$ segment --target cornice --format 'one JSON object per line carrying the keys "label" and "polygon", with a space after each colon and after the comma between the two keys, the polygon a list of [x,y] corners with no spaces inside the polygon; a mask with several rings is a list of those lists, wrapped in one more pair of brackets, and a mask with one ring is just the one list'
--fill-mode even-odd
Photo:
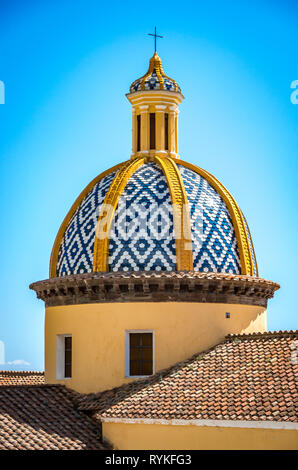
{"label": "cornice", "polygon": [[254,305],[266,307],[268,299],[272,298],[275,291],[279,289],[279,284],[260,278],[250,276],[215,273],[207,273],[179,271],[177,272],[135,272],[109,273],[97,272],[53,278],[32,283],[29,288],[34,290],[39,298],[45,301],[47,307],[51,306],[96,303],[119,302],[184,302],[217,303]]}

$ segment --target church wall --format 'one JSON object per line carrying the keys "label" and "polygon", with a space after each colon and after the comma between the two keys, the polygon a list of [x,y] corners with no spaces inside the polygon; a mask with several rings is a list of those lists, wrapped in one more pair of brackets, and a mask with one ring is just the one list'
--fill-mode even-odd
{"label": "church wall", "polygon": [[[206,303],[168,302],[159,303],[137,302],[135,303],[99,303],[50,307],[46,308],[45,333],[45,377],[47,383],[61,383],[82,393],[97,392],[119,386],[134,379],[125,378],[125,330],[143,329],[154,330],[155,346],[155,356],[154,367],[156,372],[188,358],[195,354],[211,347],[222,341],[227,334],[232,333],[266,332],[266,308],[255,306]],[[56,336],[72,334],[72,379],[56,380]],[[226,312],[230,312],[230,318],[226,319]]]}
{"label": "church wall", "polygon": [[120,450],[137,450],[141,449],[152,450],[198,450],[202,449],[207,450],[264,450],[268,449],[283,450],[298,450],[298,431],[296,430],[261,428],[254,428],[211,426],[198,426],[190,424],[185,425],[147,424],[116,423],[112,422],[103,422],[102,426],[103,438],[112,444],[115,449]]}

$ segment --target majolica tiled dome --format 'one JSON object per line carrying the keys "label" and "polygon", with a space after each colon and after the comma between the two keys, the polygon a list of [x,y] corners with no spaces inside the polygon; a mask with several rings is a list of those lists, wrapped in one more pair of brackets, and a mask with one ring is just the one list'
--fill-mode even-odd
{"label": "majolica tiled dome", "polygon": [[209,173],[191,164],[181,161],[178,154],[178,106],[184,98],[176,81],[166,76],[163,70],[161,60],[155,52],[150,61],[148,72],[133,83],[127,96],[132,106],[132,154],[130,159],[106,171],[90,183],[75,202],[60,228],[52,251],[50,272],[52,277],[73,275],[94,272],[130,272],[191,271],[235,274],[258,275],[253,245],[245,218],[234,199],[222,184]]}
{"label": "majolica tiled dome", "polygon": [[130,93],[146,90],[163,90],[177,92],[181,92],[180,88],[174,79],[170,78],[164,73],[161,60],[156,51],[151,59],[150,58],[149,68],[146,74],[142,77],[134,81],[130,87]]}
{"label": "majolica tiled dome", "polygon": [[[145,161],[130,176],[119,198],[115,211],[108,247],[108,271],[114,272],[125,271],[177,271],[176,246],[171,194],[165,174],[158,163]],[[242,259],[249,256],[246,249],[250,250],[251,268],[250,275],[257,275],[257,267],[251,237],[245,220],[240,210],[240,219],[236,221],[233,203],[238,207],[228,192],[212,175],[192,165],[176,160],[189,205],[189,214],[192,242],[193,271],[228,273],[239,274],[243,273]],[[62,276],[90,272],[94,271],[94,252],[96,227],[100,211],[115,178],[127,162],[105,173],[96,179],[85,190],[72,208],[58,234],[52,257],[52,276]],[[135,207],[136,203],[141,208],[150,209],[151,216],[149,222],[140,209],[136,214]],[[124,223],[130,223],[125,238],[121,232]],[[247,248],[244,247],[243,239],[247,239]]]}

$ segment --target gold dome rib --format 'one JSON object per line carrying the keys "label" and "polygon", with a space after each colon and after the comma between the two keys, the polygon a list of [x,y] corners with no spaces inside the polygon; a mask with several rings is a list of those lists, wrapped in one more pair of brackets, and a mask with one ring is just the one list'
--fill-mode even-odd
{"label": "gold dome rib", "polygon": [[188,201],[181,175],[177,166],[173,159],[166,157],[162,157],[162,158],[155,156],[154,159],[162,169],[167,181],[171,197],[173,209],[173,216],[176,252],[176,263],[178,271],[182,270],[189,271],[193,271],[193,258],[192,249],[191,228]]}
{"label": "gold dome rib", "polygon": [[145,75],[135,80],[130,86],[130,93],[133,93],[135,91],[133,89],[136,83],[140,83],[140,91],[145,91],[145,85],[146,79],[152,75],[155,69],[158,80],[160,86],[159,90],[165,90],[164,79],[168,79],[172,83],[174,87],[174,91],[181,93],[180,88],[175,80],[165,74],[160,57],[159,57],[155,51],[149,62],[149,66],[148,70]]}
{"label": "gold dome rib", "polygon": [[257,260],[256,256],[253,242],[249,226],[245,217],[242,211],[241,212],[242,216],[245,222],[245,226],[248,233],[249,238],[250,242],[249,246],[252,248],[252,253],[251,254],[254,261],[255,269],[255,274],[257,277],[259,276]]}
{"label": "gold dome rib", "polygon": [[252,254],[250,248],[249,239],[242,213],[235,200],[226,188],[212,175],[206,171],[190,163],[183,161],[179,161],[179,164],[195,172],[207,180],[220,195],[224,201],[229,211],[233,224],[236,236],[239,251],[241,266],[241,274],[253,276],[254,274]]}
{"label": "gold dome rib", "polygon": [[119,199],[128,181],[135,171],[145,162],[145,158],[137,158],[137,159],[127,161],[115,176],[107,193],[99,215],[96,229],[95,238],[93,260],[93,272],[107,272],[108,270],[109,247],[111,226]]}
{"label": "gold dome rib", "polygon": [[80,194],[75,201],[64,219],[60,227],[55,240],[51,253],[49,273],[50,277],[57,277],[57,268],[58,254],[59,250],[64,234],[71,219],[75,213],[85,197],[100,180],[106,176],[122,167],[126,162],[122,162],[103,172],[91,181]]}
{"label": "gold dome rib", "polygon": [[150,60],[149,67],[147,72],[144,76],[139,79],[135,80],[130,87],[130,89],[132,89],[135,83],[139,80],[141,80],[141,83],[140,88],[143,92],[145,89],[145,82],[148,77],[152,75],[153,71],[155,70],[160,84],[160,88],[162,91],[165,87],[164,86],[164,78],[166,78],[171,81],[172,81],[175,87],[175,91],[178,91],[178,86],[177,82],[173,79],[169,77],[164,73],[162,65],[162,62],[159,56],[155,52],[153,56]]}
{"label": "gold dome rib", "polygon": [[169,77],[165,74],[164,73],[163,77],[166,78],[174,83],[175,87],[175,91],[174,89],[175,92],[179,91],[178,89],[178,85],[176,81],[173,79]]}

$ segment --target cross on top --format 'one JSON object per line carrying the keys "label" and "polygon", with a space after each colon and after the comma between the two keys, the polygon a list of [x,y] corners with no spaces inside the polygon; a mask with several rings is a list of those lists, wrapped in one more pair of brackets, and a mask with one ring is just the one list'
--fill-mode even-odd
{"label": "cross on top", "polygon": [[154,34],[150,33],[147,34],[153,36],[154,36],[155,46],[155,53],[156,51],[156,41],[157,37],[159,38],[163,38],[163,36],[157,35],[157,32],[156,27],[155,25],[155,30]]}

